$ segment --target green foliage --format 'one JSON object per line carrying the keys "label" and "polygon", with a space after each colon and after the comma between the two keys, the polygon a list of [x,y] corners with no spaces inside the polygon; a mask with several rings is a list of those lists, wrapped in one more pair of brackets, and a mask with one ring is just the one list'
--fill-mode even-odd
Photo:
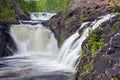
{"label": "green foliage", "polygon": [[94,70],[93,74],[96,74],[97,72],[98,71]]}
{"label": "green foliage", "polygon": [[82,73],[81,72],[80,76],[84,76],[86,74],[93,68],[93,64],[91,63],[89,63],[85,65],[84,64],[83,69],[84,69]]}
{"label": "green foliage", "polygon": [[106,36],[110,36],[116,31],[117,27],[116,26],[112,26],[111,30],[109,34]]}
{"label": "green foliage", "polygon": [[[2,21],[9,22],[7,21],[12,22],[13,22],[17,19],[14,18],[16,17],[15,12],[15,5],[13,9],[10,9],[10,5],[9,7],[10,3],[10,0],[0,0],[0,21]],[[24,12],[35,11],[36,7],[36,1],[32,0],[29,2],[25,2],[25,0],[19,0],[21,8]]]}
{"label": "green foliage", "polygon": [[68,5],[68,4],[70,0],[40,0],[36,3],[37,5],[37,11],[46,12],[58,12],[62,10],[65,10]]}
{"label": "green foliage", "polygon": [[35,5],[37,5],[36,1],[32,0],[31,0],[28,2],[27,2],[24,0],[19,0],[21,8],[24,12],[32,12],[36,11],[37,6]]}
{"label": "green foliage", "polygon": [[91,52],[93,56],[99,49],[102,45],[104,45],[103,39],[99,39],[94,31],[91,31],[89,34],[90,36],[88,40],[88,43],[91,47]]}
{"label": "green foliage", "polygon": [[0,21],[12,21],[10,22],[15,21],[15,16],[14,18],[15,13],[14,15],[14,10],[9,10],[5,9],[4,11],[0,13]]}
{"label": "green foliage", "polygon": [[68,18],[65,20],[65,24],[68,25],[71,23],[72,18]]}
{"label": "green foliage", "polygon": [[99,42],[94,41],[92,47],[91,51],[92,55],[94,55],[104,43],[104,42],[101,41]]}
{"label": "green foliage", "polygon": [[103,30],[103,28],[101,27],[97,27],[100,29],[98,30]]}
{"label": "green foliage", "polygon": [[0,0],[0,21],[15,21],[15,20],[14,14],[15,16],[14,12],[15,12],[12,8],[12,10],[9,9],[9,5],[10,1],[8,0]]}
{"label": "green foliage", "polygon": [[81,54],[81,58],[82,57],[86,56],[86,53],[84,49]]}
{"label": "green foliage", "polygon": [[93,42],[96,41],[97,41],[97,36],[94,32],[90,32],[89,35],[90,36],[88,42],[89,45],[93,45]]}
{"label": "green foliage", "polygon": [[65,19],[66,28],[68,28],[68,27],[72,21],[73,20],[77,17],[73,16]]}
{"label": "green foliage", "polygon": [[80,20],[82,21],[86,18],[85,17],[82,13],[80,16]]}
{"label": "green foliage", "polygon": [[118,78],[114,77],[113,80],[118,80]]}
{"label": "green foliage", "polygon": [[113,7],[112,5],[112,7],[114,12],[117,13],[119,12],[118,7],[117,1],[116,0],[112,0]]}
{"label": "green foliage", "polygon": [[[46,12],[58,12],[62,10],[65,10],[66,12],[67,6],[70,0],[38,0],[40,1],[31,0],[28,2],[24,0],[19,0],[21,10],[24,10],[22,11],[27,13],[28,12],[37,12],[35,11],[39,12],[37,11]],[[9,8],[10,2],[10,0],[0,0],[0,21],[11,21],[12,22],[16,20],[15,17],[16,16],[15,13],[15,5],[13,9],[11,9]]]}
{"label": "green foliage", "polygon": [[79,70],[77,66],[75,69],[75,71],[78,71]]}

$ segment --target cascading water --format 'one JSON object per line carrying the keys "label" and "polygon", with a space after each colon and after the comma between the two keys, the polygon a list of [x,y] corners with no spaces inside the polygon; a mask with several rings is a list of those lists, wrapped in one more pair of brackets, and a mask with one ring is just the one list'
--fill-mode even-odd
{"label": "cascading water", "polygon": [[55,13],[40,13],[36,12],[38,13],[32,12],[34,13],[30,13],[31,19],[32,20],[48,20],[53,16],[57,14]]}
{"label": "cascading water", "polygon": [[[78,43],[80,46],[81,46],[82,42],[80,44],[78,42],[78,40],[76,40],[80,35],[78,32],[78,31],[75,33],[66,40],[63,44],[60,50],[59,55],[58,61],[59,61],[64,64],[67,65],[72,66],[70,67],[74,67],[76,60],[81,56],[78,54],[79,52],[80,51],[82,50],[80,48],[78,49],[79,51],[76,51]],[[87,27],[85,26],[89,23],[87,21],[85,24],[84,22],[80,28],[81,30],[82,28],[83,27]],[[77,52],[74,52],[75,51]]]}
{"label": "cascading water", "polygon": [[[15,41],[18,47],[18,51],[19,53],[23,53],[25,54],[25,53],[29,54],[29,52],[42,52],[40,53],[44,52],[42,53],[46,52],[49,53],[47,52],[52,53],[57,53],[58,51],[57,42],[55,38],[54,39],[54,34],[46,28],[40,24],[34,25],[35,26],[31,25],[27,25],[21,24],[19,25],[13,25],[11,29],[11,34]],[[54,49],[51,48],[54,47]]]}
{"label": "cascading water", "polygon": [[[82,52],[82,48],[81,47],[83,42],[87,37],[90,29],[94,30],[102,23],[108,20],[112,17],[114,17],[114,15],[113,14],[109,14],[104,16],[99,17],[99,19],[92,22],[93,23],[87,22],[83,23],[79,29],[63,43],[59,51],[57,41],[55,38],[53,33],[48,29],[41,24],[32,25],[28,24],[26,24],[12,25],[11,29],[11,33],[10,33],[14,40],[17,46],[18,50],[15,54],[14,56],[8,57],[0,61],[0,63],[8,64],[7,65],[7,67],[1,68],[0,68],[0,76],[4,76],[2,75],[1,74],[11,74],[15,75],[14,78],[9,78],[12,80],[18,79],[23,80],[23,78],[37,76],[41,76],[41,78],[35,80],[58,80],[58,78],[54,79],[49,79],[47,78],[49,74],[50,75],[55,76],[61,75],[69,77],[61,80],[74,80],[73,74],[71,74],[74,70],[74,69],[77,65],[77,62],[80,57],[80,53]],[[53,16],[51,15],[56,15],[54,14],[44,14],[44,15],[41,13],[35,13],[31,14],[31,19],[34,20],[47,20]],[[89,27],[89,24],[92,24],[92,27]],[[47,75],[45,78],[42,78],[42,76],[44,76]],[[71,73],[69,74],[68,74],[69,71]],[[19,73],[20,74],[15,74],[17,73]],[[65,72],[66,72],[68,73],[66,74]],[[60,75],[59,73],[60,71]],[[72,75],[72,77],[70,76]],[[27,80],[26,78],[25,80]]]}
{"label": "cascading water", "polygon": [[[68,65],[74,68],[77,64],[76,63],[79,58],[80,58],[80,54],[82,51],[82,45],[83,41],[88,37],[86,36],[90,36],[88,34],[90,30],[94,30],[98,27],[99,27],[100,24],[110,19],[110,18],[116,16],[112,14],[109,14],[104,16],[99,17],[99,20],[95,20],[95,21],[91,23],[92,27],[88,26],[88,23],[90,22],[87,22],[83,23],[81,27],[80,28],[80,29],[76,31],[76,33],[75,33],[66,40],[62,46],[60,50],[59,55],[58,61],[65,65]],[[81,31],[83,32],[80,32],[80,35],[79,32],[79,30]]]}

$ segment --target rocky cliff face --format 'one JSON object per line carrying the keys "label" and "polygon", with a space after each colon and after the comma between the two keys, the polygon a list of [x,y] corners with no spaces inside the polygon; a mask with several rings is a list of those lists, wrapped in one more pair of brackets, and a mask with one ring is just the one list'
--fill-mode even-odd
{"label": "rocky cliff face", "polygon": [[[83,46],[82,45],[83,50],[82,54],[78,68],[78,71],[77,76],[79,76],[78,80],[119,80],[120,78],[120,72],[119,74],[120,66],[120,55],[119,57],[120,53],[119,54],[120,50],[119,42],[120,34],[120,23],[119,19],[120,15],[117,16],[109,21],[106,22],[100,25],[99,28],[94,31],[89,35],[91,35],[88,39],[84,41]],[[97,45],[96,42],[99,44],[102,42],[104,43],[103,46],[102,46],[96,50],[96,48],[100,45]],[[92,35],[96,35],[95,37]]]}
{"label": "rocky cliff face", "polygon": [[10,25],[5,23],[0,23],[0,57],[10,56],[14,54],[15,51],[16,53],[17,49],[16,44],[15,45],[14,41],[9,33],[10,33]]}
{"label": "rocky cliff face", "polygon": [[[100,25],[98,29],[97,29],[91,33],[89,38],[85,40],[82,46],[83,50],[79,65],[78,66],[76,77],[77,80],[120,80],[120,43],[120,19],[119,11],[120,11],[119,5],[120,0],[71,0],[71,1],[68,8],[64,12],[60,13],[52,18],[50,21],[43,23],[46,25],[51,27],[59,41],[60,44],[67,38],[77,30],[80,26],[82,22],[88,21],[92,21],[96,19],[97,17],[110,13],[118,13],[118,15],[112,19],[109,20]],[[99,44],[100,46],[102,42],[102,46],[100,48]]]}
{"label": "rocky cliff face", "polygon": [[[80,26],[82,22],[88,21],[92,21],[99,16],[110,13],[114,12],[113,9],[113,5],[115,4],[112,4],[112,0],[95,0],[97,1],[91,0],[71,0],[71,1],[68,8],[66,9],[62,12],[58,13],[58,15],[54,16],[52,19],[47,22],[43,23],[44,25],[49,26],[50,26],[53,31],[55,32],[56,36],[58,39],[60,43],[61,44],[65,39],[76,31]],[[119,7],[118,9],[119,12]],[[116,6],[118,7],[120,6]]]}
{"label": "rocky cliff face", "polygon": [[[113,1],[111,0],[71,0],[69,7],[69,10],[73,10],[77,8],[81,8],[95,6],[96,5],[100,7],[105,6],[103,7],[107,7],[107,8],[112,6],[113,5]],[[120,1],[118,0],[114,0],[118,2]]]}
{"label": "rocky cliff face", "polygon": [[[5,19],[6,20],[2,20],[2,22],[0,19],[0,57],[4,57],[13,55],[15,51],[16,52],[17,51],[17,47],[13,39],[10,34],[10,24],[15,24],[20,22],[14,21],[13,21]],[[21,10],[21,8],[19,0],[10,0],[9,7],[8,8],[12,9],[10,10],[15,10],[15,15],[13,17],[19,20],[20,19],[29,19],[27,15]],[[1,9],[3,6],[0,8]]]}

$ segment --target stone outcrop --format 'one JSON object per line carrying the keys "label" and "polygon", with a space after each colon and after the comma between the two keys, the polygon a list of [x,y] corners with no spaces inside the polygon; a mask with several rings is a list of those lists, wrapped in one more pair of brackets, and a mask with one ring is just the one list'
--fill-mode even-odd
{"label": "stone outcrop", "polygon": [[16,44],[15,44],[13,39],[12,38],[10,34],[10,25],[9,25],[5,23],[0,23],[0,57],[10,56],[14,54],[15,51],[16,53],[17,49]]}
{"label": "stone outcrop", "polygon": [[[96,1],[92,0],[71,0],[70,4],[69,2],[69,7],[66,9],[61,13],[61,12],[59,13],[50,20],[46,22],[42,23],[45,24],[43,25],[50,26],[53,31],[55,32],[56,36],[59,41],[60,44],[67,38],[77,30],[80,26],[82,22],[88,21],[92,21],[94,20],[99,16],[107,14],[112,13],[114,12],[113,8],[114,4],[112,4],[112,0],[94,0]],[[119,6],[117,6],[118,11],[120,11],[120,10]],[[119,0],[118,1],[120,2]]]}
{"label": "stone outcrop", "polygon": [[[120,80],[120,54],[120,46],[119,41],[120,41],[119,37],[120,31],[120,20],[119,22],[120,15],[119,15],[114,18],[109,20],[110,21],[105,22],[99,26],[99,28],[94,31],[94,33],[97,37],[98,43],[101,42],[105,44],[99,48],[93,56],[92,51],[92,46],[88,43],[89,38],[84,41],[82,45],[83,51],[84,51],[82,54],[79,65],[78,66],[76,77],[76,80]],[[61,13],[59,13],[50,20],[42,24],[49,26],[56,35],[57,39],[59,40],[59,44],[60,44],[67,38],[77,30],[80,26],[82,22],[90,21],[94,21],[99,16],[115,12],[120,12],[120,3],[119,5],[120,0],[71,0],[71,1],[68,8],[63,12]],[[113,1],[118,1],[114,3]]]}
{"label": "stone outcrop", "polygon": [[[116,4],[119,5],[120,5],[119,1],[120,3],[120,0],[72,0],[71,1],[69,5],[69,10],[71,10],[71,11],[77,8],[81,8],[81,9],[85,7],[91,7],[97,5],[96,9],[97,8],[102,7],[103,6],[107,8],[112,7]],[[113,2],[115,1],[115,3]]]}
{"label": "stone outcrop", "polygon": [[77,74],[78,80],[113,80],[111,79],[119,80],[120,78],[120,72],[119,74],[120,66],[120,47],[119,43],[120,33],[120,22],[118,18],[120,17],[119,15],[113,19],[110,20],[112,21],[108,21],[100,25],[100,28],[95,30],[96,31],[94,31],[97,36],[98,42],[102,39],[104,43],[104,45],[99,48],[93,56],[92,51],[92,47],[89,42],[88,43],[89,37],[85,42],[84,40],[83,45],[82,47],[85,52],[84,56],[81,56],[80,62],[78,68],[78,72]]}

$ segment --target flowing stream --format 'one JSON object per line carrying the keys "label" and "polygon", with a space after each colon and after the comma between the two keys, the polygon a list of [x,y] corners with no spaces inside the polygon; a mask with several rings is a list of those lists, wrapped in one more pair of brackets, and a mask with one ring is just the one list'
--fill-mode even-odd
{"label": "flowing stream", "polygon": [[[39,23],[34,25],[28,24],[22,24],[22,23],[18,25],[11,25],[11,31],[10,33],[14,40],[17,46],[18,50],[14,55],[15,56],[12,56],[0,59],[0,64],[3,64],[1,68],[0,66],[0,80],[74,80],[74,75],[75,71],[74,70],[77,65],[79,63],[80,55],[81,51],[82,53],[82,49],[81,47],[82,43],[89,35],[89,30],[94,30],[102,23],[108,20],[112,17],[114,17],[114,15],[113,14],[109,14],[104,16],[99,17],[99,19],[91,23],[92,27],[89,27],[90,22],[86,22],[82,24],[80,28],[72,35],[67,39],[65,41],[60,48],[60,50],[58,47],[57,40],[54,36],[53,32],[52,32],[47,28],[41,24]],[[31,18],[32,20],[30,22],[36,23],[36,20],[48,20],[56,13],[31,13]]]}

